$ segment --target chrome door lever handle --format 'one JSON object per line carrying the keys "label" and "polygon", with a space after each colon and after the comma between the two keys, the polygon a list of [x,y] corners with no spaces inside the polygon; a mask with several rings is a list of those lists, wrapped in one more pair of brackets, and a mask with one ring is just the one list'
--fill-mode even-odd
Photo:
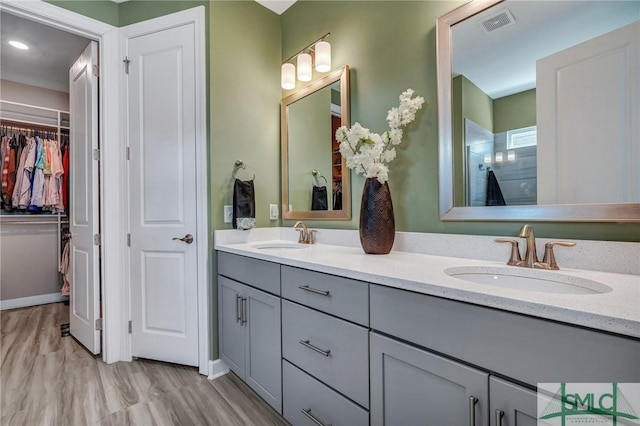
{"label": "chrome door lever handle", "polygon": [[184,242],[188,244],[192,244],[193,240],[194,240],[192,235],[191,234],[187,234],[182,238],[175,237],[171,239],[174,240],[179,240]]}

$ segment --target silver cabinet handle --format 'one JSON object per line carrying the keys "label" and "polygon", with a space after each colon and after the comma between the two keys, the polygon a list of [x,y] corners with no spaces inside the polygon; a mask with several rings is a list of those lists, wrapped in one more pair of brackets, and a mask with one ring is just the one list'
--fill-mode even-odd
{"label": "silver cabinet handle", "polygon": [[330,424],[326,425],[318,419],[312,414],[311,413],[311,409],[309,408],[305,409],[303,409],[300,411],[318,426],[333,426]]}
{"label": "silver cabinet handle", "polygon": [[238,323],[242,320],[240,303],[241,298],[240,294],[236,294],[236,322]]}
{"label": "silver cabinet handle", "polygon": [[246,305],[247,299],[246,297],[242,297],[241,302],[242,303],[241,324],[243,325],[247,323],[246,312]]}
{"label": "silver cabinet handle", "polygon": [[306,347],[315,351],[327,357],[330,355],[331,351],[329,350],[324,350],[318,347],[311,344],[310,345],[310,340],[300,340],[300,342],[299,343]]}
{"label": "silver cabinet handle", "polygon": [[173,240],[177,240],[185,242],[187,244],[192,244],[192,243],[194,240],[193,236],[191,234],[187,234],[182,238],[175,237],[171,239]]}
{"label": "silver cabinet handle", "polygon": [[496,409],[495,412],[495,426],[502,426],[502,417],[504,416],[504,412],[502,410]]}
{"label": "silver cabinet handle", "polygon": [[307,285],[299,285],[298,288],[306,291],[325,296],[330,296],[330,291],[320,290],[313,288],[312,288]]}
{"label": "silver cabinet handle", "polygon": [[469,426],[474,426],[476,425],[475,414],[475,406],[479,400],[475,397],[470,395],[469,400]]}

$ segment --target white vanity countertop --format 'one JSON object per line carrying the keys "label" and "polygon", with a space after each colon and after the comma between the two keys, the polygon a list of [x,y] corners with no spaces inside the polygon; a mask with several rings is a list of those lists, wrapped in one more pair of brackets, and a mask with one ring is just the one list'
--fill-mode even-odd
{"label": "white vanity countertop", "polygon": [[[509,289],[473,283],[449,276],[443,271],[449,268],[465,266],[512,268],[519,270],[524,268],[510,267],[501,262],[395,251],[387,255],[369,255],[364,253],[360,247],[326,244],[315,244],[303,249],[260,249],[256,247],[257,240],[238,242],[237,238],[225,238],[216,232],[216,250],[255,258],[287,265],[430,295],[533,316],[640,338],[640,276],[616,273],[562,268],[558,271],[543,271],[543,273],[563,274],[600,282],[612,287],[613,291],[601,294],[556,294]],[[294,238],[285,238],[289,242],[295,242]]]}

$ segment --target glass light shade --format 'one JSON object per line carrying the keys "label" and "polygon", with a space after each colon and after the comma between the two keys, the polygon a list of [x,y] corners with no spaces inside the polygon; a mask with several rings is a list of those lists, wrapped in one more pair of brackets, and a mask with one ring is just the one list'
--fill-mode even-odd
{"label": "glass light shade", "polygon": [[516,157],[515,151],[508,151],[507,154],[507,160],[510,161],[514,161]]}
{"label": "glass light shade", "polygon": [[301,53],[297,58],[297,74],[298,80],[305,82],[312,80],[312,59],[310,54],[306,53]]}
{"label": "glass light shade", "polygon": [[286,90],[290,90],[295,88],[296,83],[295,79],[296,77],[295,72],[296,74],[295,66],[290,63],[286,63],[282,65],[281,72],[281,87]]}
{"label": "glass light shade", "polygon": [[24,43],[14,40],[10,40],[8,43],[12,46],[18,49],[23,50],[28,50],[29,48],[29,46]]}
{"label": "glass light shade", "polygon": [[324,73],[330,71],[331,67],[331,46],[328,42],[324,41],[319,41],[315,46],[315,67],[316,71]]}
{"label": "glass light shade", "polygon": [[495,161],[498,162],[502,162],[503,160],[503,153],[501,152],[496,152],[495,157]]}

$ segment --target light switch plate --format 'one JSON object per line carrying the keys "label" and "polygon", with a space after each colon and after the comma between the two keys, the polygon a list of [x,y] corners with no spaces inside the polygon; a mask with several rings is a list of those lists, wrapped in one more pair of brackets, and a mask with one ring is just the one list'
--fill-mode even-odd
{"label": "light switch plate", "polygon": [[279,212],[278,205],[276,204],[270,204],[269,209],[269,214],[270,220],[275,220],[279,218]]}
{"label": "light switch plate", "polygon": [[224,205],[224,217],[223,222],[226,223],[232,223],[233,216],[233,212],[232,205]]}

